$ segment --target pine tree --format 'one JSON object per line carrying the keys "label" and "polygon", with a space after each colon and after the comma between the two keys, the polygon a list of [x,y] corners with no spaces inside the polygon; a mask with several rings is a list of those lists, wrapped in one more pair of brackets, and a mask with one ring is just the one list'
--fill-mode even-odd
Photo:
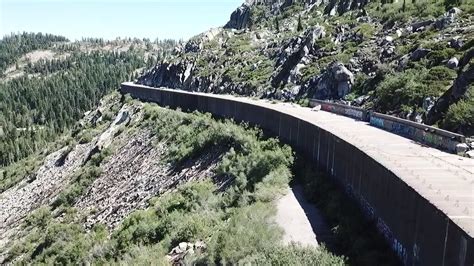
{"label": "pine tree", "polygon": [[303,27],[301,19],[301,14],[298,18],[297,31],[299,32],[303,30]]}

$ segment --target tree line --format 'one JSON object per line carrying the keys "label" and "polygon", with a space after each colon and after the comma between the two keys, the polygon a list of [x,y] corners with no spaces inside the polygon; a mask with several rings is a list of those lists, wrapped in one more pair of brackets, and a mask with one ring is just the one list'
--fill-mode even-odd
{"label": "tree line", "polygon": [[0,40],[0,77],[2,76],[7,67],[13,64],[23,55],[34,50],[41,49],[45,49],[52,46],[53,43],[60,42],[66,42],[69,40],[62,36],[58,36],[50,34],[36,33],[27,33],[25,32],[21,34],[11,34],[7,36]]}
{"label": "tree line", "polygon": [[86,111],[91,109],[98,104],[100,99],[112,90],[118,88],[120,82],[130,79],[130,73],[139,68],[145,66],[144,56],[138,53],[124,52],[120,53],[96,51],[87,54],[83,53],[76,53],[62,61],[41,61],[27,68],[29,72],[41,73],[36,76],[26,75],[0,84],[0,165],[5,166],[25,157],[42,147],[46,142],[50,141],[66,130],[71,128],[83,115]]}

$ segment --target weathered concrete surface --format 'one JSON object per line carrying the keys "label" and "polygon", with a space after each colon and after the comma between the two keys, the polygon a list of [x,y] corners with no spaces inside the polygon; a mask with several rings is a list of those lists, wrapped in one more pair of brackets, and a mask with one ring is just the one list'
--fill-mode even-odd
{"label": "weathered concrete surface", "polygon": [[369,218],[374,220],[377,226],[405,264],[438,265],[472,265],[474,261],[474,161],[424,146],[402,137],[371,126],[364,122],[322,111],[314,112],[310,109],[288,104],[275,104],[265,101],[222,95],[215,95],[154,88],[126,83],[122,87],[122,91],[140,99],[157,102],[164,106],[208,112],[221,117],[231,117],[238,121],[246,121],[252,124],[257,124],[271,133],[278,136],[311,159],[320,168],[327,172],[355,198]]}
{"label": "weathered concrete surface", "polygon": [[284,229],[284,233],[283,242],[286,244],[295,243],[299,243],[304,246],[319,246],[320,243],[328,244],[332,239],[332,234],[321,213],[313,204],[307,201],[304,197],[303,189],[299,184],[288,189],[286,194],[277,201],[277,210],[276,221],[278,225]]}
{"label": "weathered concrete surface", "polygon": [[315,233],[313,231],[308,218],[304,210],[298,202],[293,192],[290,188],[286,194],[277,201],[277,214],[275,218],[276,223],[284,230],[283,241],[285,244],[289,244],[293,242],[302,244],[304,246],[318,246]]}

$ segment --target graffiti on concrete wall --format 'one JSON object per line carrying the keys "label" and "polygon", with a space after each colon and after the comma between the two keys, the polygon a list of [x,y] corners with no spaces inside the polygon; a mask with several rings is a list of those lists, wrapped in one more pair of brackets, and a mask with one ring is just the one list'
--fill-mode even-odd
{"label": "graffiti on concrete wall", "polygon": [[391,245],[391,247],[402,261],[405,266],[408,260],[408,254],[407,250],[403,245],[394,235],[390,228],[380,217],[376,217],[375,210],[371,205],[361,194],[354,190],[351,184],[346,184],[345,187],[346,192],[352,197],[358,200],[359,203],[363,212],[369,220],[376,220],[376,226],[378,230]]}
{"label": "graffiti on concrete wall", "polygon": [[400,241],[394,237],[394,235],[387,224],[380,218],[378,218],[377,221],[376,226],[377,228],[383,235],[389,243],[392,243],[392,248],[398,256],[402,261],[405,266],[407,263],[408,258],[408,254],[406,249]]}
{"label": "graffiti on concrete wall", "polygon": [[407,136],[413,136],[415,131],[415,128],[412,128],[414,127],[399,123],[393,123],[392,126],[391,131],[397,134]]}
{"label": "graffiti on concrete wall", "polygon": [[347,183],[346,185],[345,183],[345,189],[348,195],[356,199],[359,203],[363,212],[369,220],[370,220],[374,219],[375,215],[375,211],[374,209],[364,197],[358,193],[354,189],[352,185]]}
{"label": "graffiti on concrete wall", "polygon": [[442,146],[443,142],[443,137],[432,133],[423,131],[422,134],[422,141],[428,144],[434,145],[437,146]]}
{"label": "graffiti on concrete wall", "polygon": [[369,219],[370,220],[374,219],[375,215],[375,211],[374,209],[365,198],[360,195],[359,199],[362,209],[365,214]]}
{"label": "graffiti on concrete wall", "polygon": [[416,243],[415,243],[413,247],[413,259],[412,257],[413,263],[411,264],[415,265],[419,265],[419,261],[420,249]]}
{"label": "graffiti on concrete wall", "polygon": [[376,127],[383,128],[384,128],[384,120],[382,118],[371,116],[370,119],[370,124]]}
{"label": "graffiti on concrete wall", "polygon": [[[402,261],[404,265],[407,265],[408,259],[408,254],[407,250],[400,241],[396,238],[388,225],[380,217],[376,217],[375,210],[367,200],[359,193],[355,190],[351,184],[345,184],[345,189],[348,195],[356,199],[359,203],[363,212],[369,220],[376,220],[376,226],[378,230],[391,245],[392,249]],[[415,245],[413,252],[415,256],[419,256],[419,248]]]}
{"label": "graffiti on concrete wall", "polygon": [[375,210],[363,196],[356,192],[350,184],[346,184],[345,188],[349,195],[355,198],[359,201],[361,208],[363,212],[370,221],[376,219],[376,226],[378,230],[385,238],[391,245],[392,250],[394,250],[397,255],[402,261],[405,266],[408,260],[408,254],[407,250],[399,240],[395,237],[390,228],[380,217],[376,217]]}
{"label": "graffiti on concrete wall", "polygon": [[363,119],[363,112],[360,110],[353,109],[349,108],[346,108],[344,111],[345,115],[352,117],[357,118],[361,120]]}
{"label": "graffiti on concrete wall", "polygon": [[331,112],[335,112],[335,106],[330,104],[323,103],[321,106],[321,109],[325,111]]}
{"label": "graffiti on concrete wall", "polygon": [[335,105],[330,103],[324,103],[320,105],[322,110],[347,116],[363,120],[364,116],[364,112],[361,110],[359,110],[347,107]]}
{"label": "graffiti on concrete wall", "polygon": [[418,128],[414,126],[409,124],[405,124],[401,122],[397,122],[379,117],[372,115],[370,118],[370,125],[387,130],[396,134],[401,135],[428,145],[428,146],[440,148],[445,149],[451,151],[455,151],[455,147],[458,142],[451,139],[452,138],[447,137],[431,132],[425,131],[424,128]]}

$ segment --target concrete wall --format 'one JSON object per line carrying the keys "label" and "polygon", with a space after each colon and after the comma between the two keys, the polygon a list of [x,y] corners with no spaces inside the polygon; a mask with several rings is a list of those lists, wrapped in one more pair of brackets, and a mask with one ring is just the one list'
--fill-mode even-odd
{"label": "concrete wall", "polygon": [[291,145],[298,152],[303,154],[343,187],[360,205],[367,217],[375,222],[380,231],[405,265],[474,265],[474,242],[471,236],[460,228],[442,212],[373,158],[369,156],[349,143],[320,128],[313,124],[274,109],[270,109],[253,104],[230,99],[225,99],[208,95],[122,84],[122,93],[129,93],[134,97],[142,100],[156,102],[161,105],[173,108],[180,108],[184,111],[198,111],[211,113],[215,116],[243,121],[260,126],[267,133],[278,136],[285,142]]}
{"label": "concrete wall", "polygon": [[313,107],[320,104],[322,110],[350,117],[360,120],[370,122],[371,125],[394,133],[411,139],[429,146],[453,153],[456,153],[456,145],[465,142],[465,137],[462,135],[408,120],[375,112],[370,112],[361,108],[344,105],[313,99],[310,102],[310,106]]}
{"label": "concrete wall", "polygon": [[369,121],[369,112],[366,110],[362,108],[345,105],[334,103],[329,102],[315,99],[311,99],[310,101],[310,105],[311,107],[315,107],[316,105],[320,105],[322,110],[354,118],[360,120],[365,121]]}
{"label": "concrete wall", "polygon": [[383,129],[409,138],[432,147],[438,148],[447,151],[454,153],[456,152],[456,145],[457,145],[465,141],[465,137],[459,134],[454,133],[437,128],[425,125],[411,121],[374,112],[370,113],[370,124]]}

